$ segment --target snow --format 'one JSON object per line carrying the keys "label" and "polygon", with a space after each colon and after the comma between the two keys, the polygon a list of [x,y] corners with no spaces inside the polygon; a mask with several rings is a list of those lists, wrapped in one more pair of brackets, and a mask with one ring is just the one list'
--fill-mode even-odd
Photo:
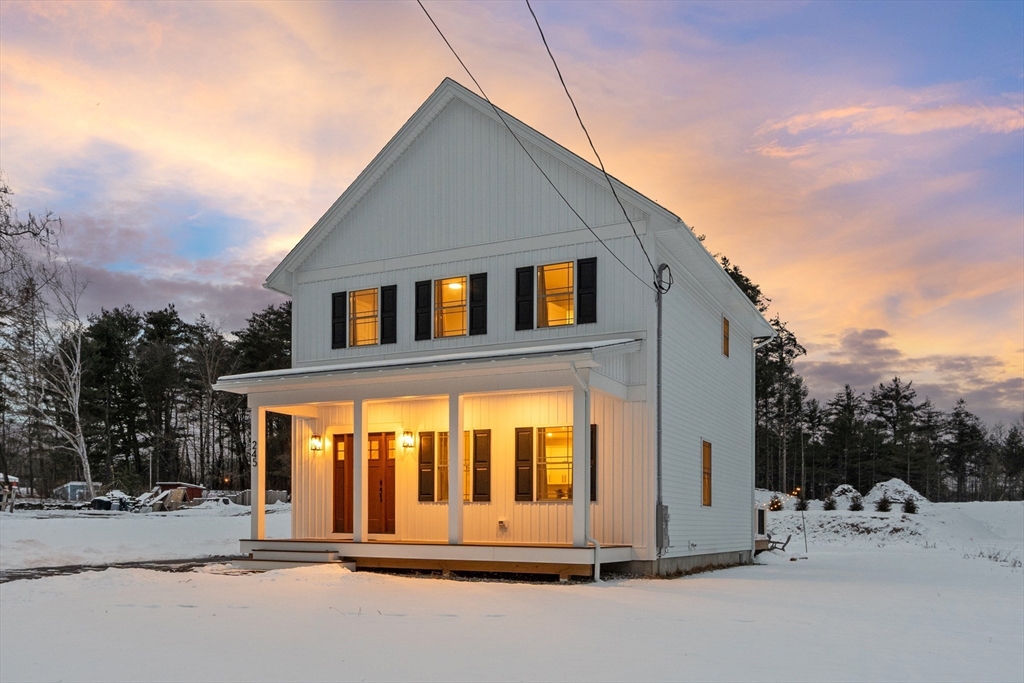
{"label": "snow", "polygon": [[[362,680],[901,680],[1024,680],[1024,572],[1006,554],[1024,547],[1024,504],[1018,503],[922,504],[921,515],[782,510],[768,515],[772,536],[795,535],[787,553],[761,553],[756,564],[669,580],[630,579],[568,585],[462,581],[350,572],[331,565],[244,575],[218,564],[178,575],[132,568],[0,583],[0,680]],[[111,556],[151,557],[153,533],[176,547],[167,556],[182,557],[215,547],[217,528],[226,533],[218,552],[237,552],[237,538],[247,532],[249,518],[213,508],[161,515],[113,514],[72,518],[1,516],[0,529],[5,564],[10,528],[51,548],[62,547],[76,530],[92,537],[71,543],[79,554],[87,547]],[[269,535],[287,534],[287,511],[267,516]],[[804,553],[800,519],[806,519],[810,552]],[[994,562],[986,548],[1004,549]]]}
{"label": "snow", "polygon": [[879,500],[885,495],[895,504],[901,503],[908,497],[913,497],[916,502],[926,501],[926,498],[910,486],[900,479],[894,478],[885,482],[881,482],[875,485],[863,499],[864,505],[872,505]]}
{"label": "snow", "polygon": [[[193,508],[184,508],[174,512],[142,514],[123,512],[56,510],[52,511],[19,511],[15,514],[0,514],[0,569],[111,563],[145,560],[185,559],[239,554],[239,538],[250,537],[249,507],[212,501]],[[290,537],[290,504],[267,505],[266,529],[269,536]]]}

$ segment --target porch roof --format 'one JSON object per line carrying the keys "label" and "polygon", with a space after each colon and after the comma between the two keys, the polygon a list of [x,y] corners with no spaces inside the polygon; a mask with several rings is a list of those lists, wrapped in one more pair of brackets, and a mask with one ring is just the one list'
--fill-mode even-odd
{"label": "porch roof", "polygon": [[[596,352],[610,356],[633,352],[639,348],[641,340],[634,338],[617,338],[568,343],[552,344],[474,351],[444,352],[421,356],[353,361],[309,367],[285,369],[225,376],[219,377],[212,389],[242,394],[261,389],[266,389],[305,379],[322,379],[371,371],[435,370],[442,371],[455,365],[464,366],[474,366],[501,361],[505,363],[530,362],[546,359],[579,360],[592,360]],[[587,358],[572,358],[584,353]]]}

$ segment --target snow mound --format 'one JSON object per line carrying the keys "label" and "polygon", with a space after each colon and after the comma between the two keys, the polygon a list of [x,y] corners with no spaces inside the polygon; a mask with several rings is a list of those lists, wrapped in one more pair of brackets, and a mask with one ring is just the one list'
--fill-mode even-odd
{"label": "snow mound", "polygon": [[864,498],[864,504],[872,504],[881,499],[886,494],[890,500],[896,503],[901,503],[908,498],[912,498],[917,502],[928,502],[926,498],[899,478],[894,478],[887,481],[876,484]]}
{"label": "snow mound", "polygon": [[860,494],[851,484],[841,484],[830,494],[838,501],[847,501]]}

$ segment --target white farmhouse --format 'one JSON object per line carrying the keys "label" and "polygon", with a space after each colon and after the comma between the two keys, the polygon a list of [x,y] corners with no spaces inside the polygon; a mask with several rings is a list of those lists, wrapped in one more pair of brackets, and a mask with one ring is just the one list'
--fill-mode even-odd
{"label": "white farmhouse", "polygon": [[[251,538],[240,542],[254,569],[311,561],[345,561],[363,567],[539,572],[591,576],[596,564],[618,570],[664,574],[701,567],[749,562],[753,553],[754,345],[774,332],[677,215],[614,179],[621,208],[600,170],[518,120],[495,108],[447,78],[272,273],[264,286],[293,297],[292,369],[221,377],[215,388],[248,395],[254,436]],[[292,526],[290,539],[267,539],[264,524],[264,436],[267,411],[292,415]],[[641,247],[674,283],[658,304],[653,272]]]}

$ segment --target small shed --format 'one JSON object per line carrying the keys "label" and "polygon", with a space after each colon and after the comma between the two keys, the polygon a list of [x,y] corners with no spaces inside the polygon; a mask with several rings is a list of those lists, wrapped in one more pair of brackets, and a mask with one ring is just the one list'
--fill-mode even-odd
{"label": "small shed", "polygon": [[206,490],[205,486],[191,483],[181,482],[157,482],[157,486],[159,487],[161,492],[182,488],[185,489],[188,500],[194,500],[203,498]]}
{"label": "small shed", "polygon": [[[70,481],[53,490],[53,497],[59,499],[72,502],[87,500],[88,496],[88,486],[86,482],[78,481]],[[94,482],[94,489],[98,490],[103,487],[101,482]]]}

